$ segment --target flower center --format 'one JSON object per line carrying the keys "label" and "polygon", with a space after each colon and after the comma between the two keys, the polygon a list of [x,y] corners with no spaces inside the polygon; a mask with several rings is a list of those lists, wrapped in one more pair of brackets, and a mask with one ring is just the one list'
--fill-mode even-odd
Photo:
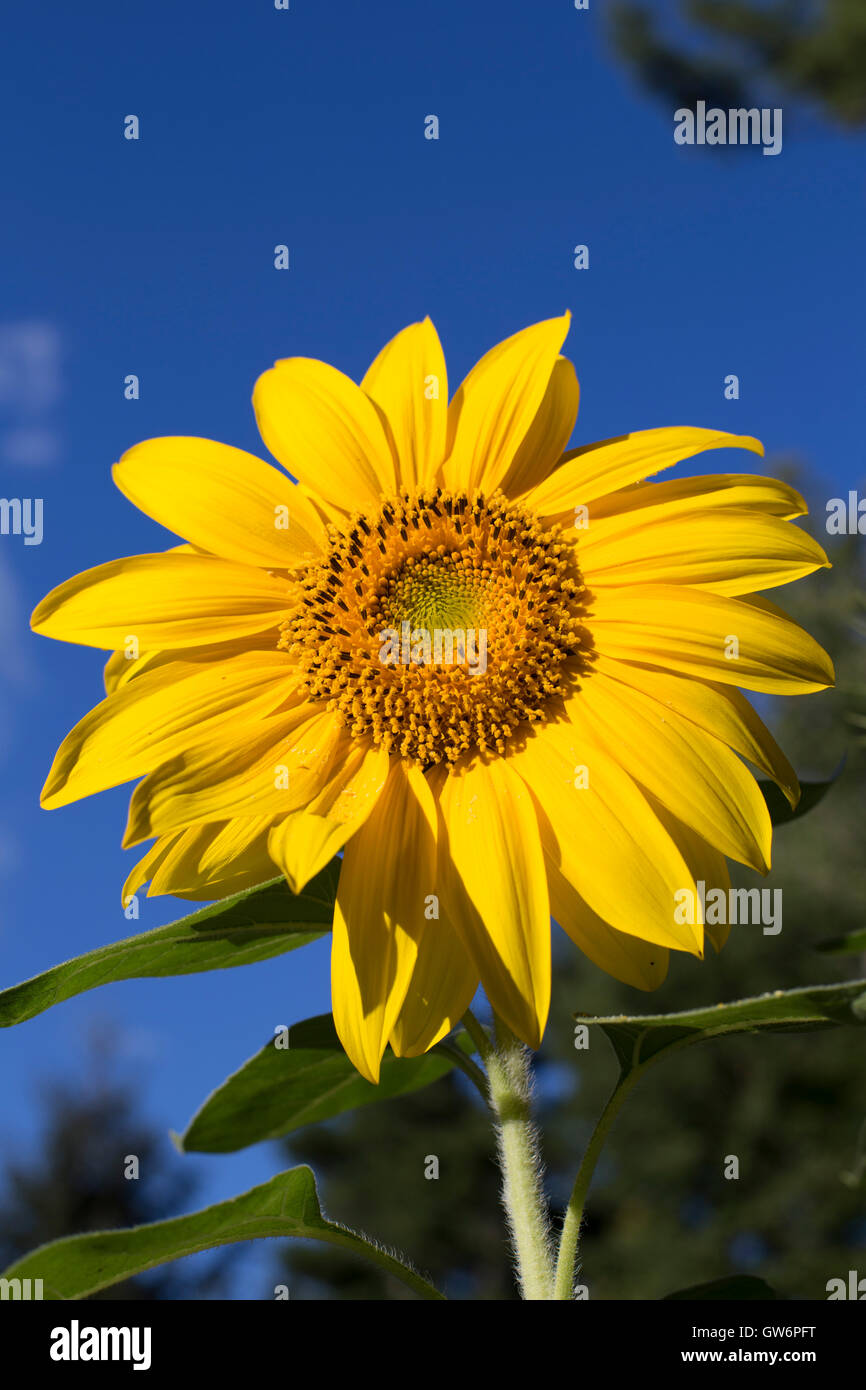
{"label": "flower center", "polygon": [[471,570],[459,552],[412,558],[390,581],[379,606],[395,625],[407,622],[414,628],[433,630],[458,629],[478,626],[483,618],[485,585]]}
{"label": "flower center", "polygon": [[589,651],[589,636],[582,622],[586,595],[573,546],[557,526],[543,528],[532,513],[496,492],[489,497],[433,489],[387,498],[376,516],[353,516],[347,533],[331,528],[329,555],[304,576],[304,596],[282,626],[279,646],[289,651],[306,673],[305,693],[338,713],[354,737],[366,738],[424,766],[475,752],[502,752],[525,736],[529,724],[546,718],[554,701],[574,690]]}

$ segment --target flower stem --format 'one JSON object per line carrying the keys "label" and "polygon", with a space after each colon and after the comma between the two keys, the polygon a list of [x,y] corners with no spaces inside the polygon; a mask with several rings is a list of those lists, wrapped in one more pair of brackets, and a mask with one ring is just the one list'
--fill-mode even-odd
{"label": "flower stem", "polygon": [[638,1066],[620,1077],[595,1128],[577,1174],[567,1208],[558,1250],[553,1298],[558,1301],[571,1300],[574,1294],[575,1267],[577,1256],[580,1231],[586,1201],[598,1159],[608,1134],[627,1095],[642,1073],[642,1068]]}
{"label": "flower stem", "polygon": [[468,1008],[462,1019],[462,1023],[478,1050],[483,1062],[486,1063],[493,1050],[491,1042],[486,1030]]}
{"label": "flower stem", "polygon": [[500,1019],[496,1019],[496,1042],[494,1046],[486,1032],[468,1010],[462,1022],[478,1048],[486,1067],[489,1086],[489,1102],[495,1118],[499,1160],[503,1178],[502,1199],[507,1214],[521,1295],[526,1300],[549,1300],[553,1298],[554,1272],[548,1209],[543,1193],[541,1164],[536,1131],[531,1114],[531,1072],[529,1052]]}
{"label": "flower stem", "polygon": [[438,1043],[433,1050],[449,1058],[457,1069],[461,1070],[473,1084],[486,1103],[488,1096],[488,1084],[486,1074],[456,1045],[446,1041]]}

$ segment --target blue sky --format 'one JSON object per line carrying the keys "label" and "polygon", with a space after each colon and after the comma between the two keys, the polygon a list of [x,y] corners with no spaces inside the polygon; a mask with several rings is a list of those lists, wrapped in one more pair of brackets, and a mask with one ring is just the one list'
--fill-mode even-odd
{"label": "blue sky", "polygon": [[[0,91],[2,181],[8,209],[0,222],[0,493],[45,499],[43,544],[0,535],[0,961],[5,985],[130,931],[118,901],[130,857],[119,850],[128,791],[111,792],[61,811],[41,812],[37,796],[59,739],[100,696],[102,654],[33,637],[27,616],[44,592],[73,573],[120,555],[162,549],[173,541],[113,489],[109,465],[134,441],[163,434],[201,434],[262,453],[249,401],[254,378],[278,356],[320,356],[358,378],[384,341],[407,322],[431,314],[444,342],[452,388],[483,350],[524,325],[571,308],[574,320],[567,346],[583,388],[577,442],[657,425],[699,424],[759,435],[774,457],[797,455],[815,471],[819,503],[862,482],[862,428],[853,406],[862,393],[864,319],[862,137],[844,136],[786,105],[783,153],[680,148],[673,141],[673,112],[649,100],[614,61],[604,40],[601,3],[577,13],[569,1],[447,0],[419,9],[400,0],[292,0],[288,13],[257,4],[152,1],[145,9],[106,3],[81,9],[50,1],[6,18]],[[24,1140],[34,1127],[34,1079],[76,1072],[88,1019],[108,1016],[123,1025],[127,1060],[145,1075],[147,1107],[161,1124],[181,1128],[208,1091],[281,1025],[329,1008],[327,947],[322,944],[264,966],[173,980],[122,984],[66,1004],[0,1039],[3,1098],[0,1139]],[[274,1171],[268,1150],[202,1161],[207,1199],[226,1197]],[[157,898],[143,906],[142,930],[183,915],[185,904]],[[752,456],[715,454],[707,469],[754,468]],[[275,244],[290,246],[291,270],[273,269]],[[740,376],[740,400],[723,399],[725,374]],[[140,376],[141,399],[124,400],[126,374]],[[126,115],[140,117],[140,140],[122,138]],[[589,246],[589,270],[573,268],[575,244]],[[439,116],[439,141],[423,138],[427,115]]]}

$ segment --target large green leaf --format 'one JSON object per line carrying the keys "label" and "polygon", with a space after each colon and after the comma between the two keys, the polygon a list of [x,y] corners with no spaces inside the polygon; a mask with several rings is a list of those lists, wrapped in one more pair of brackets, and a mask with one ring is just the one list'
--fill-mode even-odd
{"label": "large green leaf", "polygon": [[683,1300],[695,1301],[744,1300],[770,1301],[778,1299],[777,1293],[764,1280],[754,1276],[736,1275],[722,1278],[665,1295],[662,1301]]}
{"label": "large green leaf", "polygon": [[239,1196],[185,1216],[127,1229],[68,1237],[40,1247],[3,1271],[5,1279],[42,1279],[44,1299],[61,1300],[80,1299],[167,1262],[222,1245],[266,1237],[288,1237],[320,1240],[342,1247],[374,1263],[430,1300],[445,1297],[410,1266],[348,1229],[325,1218],[320,1209],[314,1176],[310,1168],[300,1165]]}
{"label": "large green leaf", "polygon": [[672,1014],[605,1017],[574,1015],[580,1022],[601,1027],[610,1040],[625,1071],[630,1071],[670,1048],[728,1035],[769,1031],[794,1032],[847,1024],[863,1026],[866,1022],[866,978],[854,981],[775,992],[751,998]]}
{"label": "large green leaf", "polygon": [[792,809],[785,796],[774,782],[758,781],[767,805],[773,825],[785,824],[806,814],[820,802],[835,783],[842,767],[829,780],[820,782],[800,782],[801,795],[796,807]]}
{"label": "large green leaf", "polygon": [[[332,1016],[328,1013],[296,1025],[289,1030],[288,1047],[278,1047],[274,1038],[211,1094],[196,1114],[179,1142],[184,1151],[231,1152],[255,1143],[280,1137],[305,1125],[329,1119],[345,1111],[415,1091],[435,1081],[452,1069],[457,1058],[453,1049],[434,1050],[418,1058],[399,1059],[389,1049],[383,1058],[379,1084],[375,1086],[361,1077],[345,1054],[334,1027]],[[460,1034],[459,1045],[466,1054],[473,1050],[467,1034]]]}
{"label": "large green leaf", "polygon": [[93,950],[0,993],[0,1026],[8,1026],[30,1018],[56,1004],[101,985],[134,978],[172,976],[215,970],[262,961],[315,941],[331,928],[339,861],[333,861],[298,895],[293,895],[282,877],[242,892],[163,927]]}

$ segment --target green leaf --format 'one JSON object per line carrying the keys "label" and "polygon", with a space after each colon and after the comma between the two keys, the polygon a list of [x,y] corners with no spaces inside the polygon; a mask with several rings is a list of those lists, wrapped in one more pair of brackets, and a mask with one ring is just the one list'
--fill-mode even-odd
{"label": "green leaf", "polygon": [[[451,1071],[456,1062],[451,1051],[434,1050],[418,1058],[400,1059],[388,1050],[383,1058],[379,1085],[372,1084],[359,1075],[342,1048],[329,1013],[296,1025],[289,1030],[288,1047],[276,1047],[274,1038],[215,1090],[195,1115],[178,1143],[181,1150],[201,1152],[231,1152],[262,1141],[278,1138],[305,1125],[329,1119],[340,1113],[421,1089]],[[457,1042],[465,1054],[472,1053],[472,1044],[464,1032]]]}
{"label": "green leaf", "polygon": [[757,1277],[742,1275],[737,1275],[719,1279],[665,1295],[662,1301],[681,1300],[734,1300],[769,1301],[778,1299],[778,1294],[764,1280]]}
{"label": "green leaf", "polygon": [[837,955],[859,954],[866,951],[866,927],[838,937],[831,938],[817,944],[815,949],[823,953]]}
{"label": "green leaf", "polygon": [[0,993],[0,1026],[9,1026],[30,1018],[52,1006],[88,990],[117,981],[137,978],[171,976],[215,970],[263,961],[314,941],[331,929],[339,865],[336,859],[311,881],[303,893],[295,896],[281,877],[242,892],[163,927],[93,950]]}
{"label": "green leaf", "polygon": [[825,1028],[845,1024],[863,1026],[866,1022],[866,978],[848,982],[775,992],[751,998],[672,1014],[598,1017],[574,1014],[580,1022],[601,1027],[611,1042],[625,1073],[642,1065],[668,1049],[727,1035],[768,1031],[793,1032]]}
{"label": "green leaf", "polygon": [[68,1237],[40,1247],[4,1271],[3,1278],[42,1279],[45,1300],[77,1300],[165,1263],[215,1247],[252,1239],[273,1237],[314,1239],[337,1245],[371,1261],[407,1285],[424,1298],[441,1300],[444,1296],[412,1268],[364,1238],[322,1216],[312,1170],[300,1165],[237,1197],[178,1218],[127,1229]]}
{"label": "green leaf", "polygon": [[800,818],[816,806],[836,782],[841,771],[841,767],[828,781],[816,782],[800,782],[801,795],[796,807],[792,809],[786,798],[777,785],[767,781],[759,781],[759,786],[765,799],[773,825],[781,825]]}

